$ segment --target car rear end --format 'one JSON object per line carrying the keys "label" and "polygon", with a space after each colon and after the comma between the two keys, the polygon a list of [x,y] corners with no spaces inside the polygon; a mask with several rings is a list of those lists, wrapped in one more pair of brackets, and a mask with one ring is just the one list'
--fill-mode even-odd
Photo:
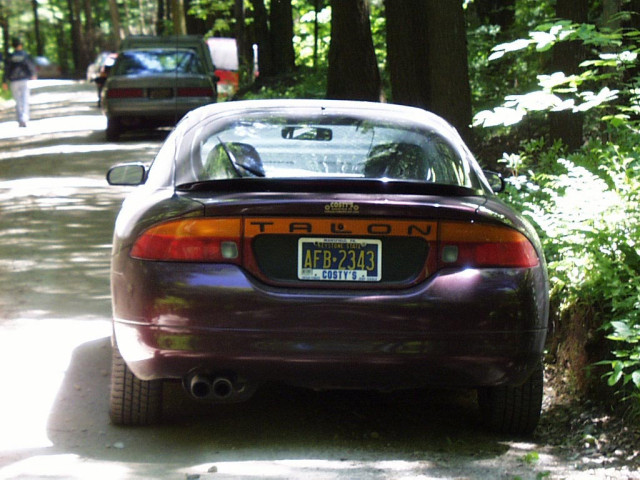
{"label": "car rear end", "polygon": [[[510,388],[526,384],[538,368],[547,330],[548,308],[548,280],[539,241],[532,227],[491,193],[472,157],[447,126],[426,118],[423,132],[421,122],[403,120],[406,110],[373,106],[374,112],[357,113],[357,103],[337,110],[313,103],[311,111],[258,102],[254,110],[234,112],[235,105],[215,107],[218,116],[207,117],[208,108],[190,114],[161,150],[145,187],[126,203],[116,225],[112,277],[115,340],[134,376],[147,381],[179,379],[194,397],[217,401],[245,400],[261,383],[274,381],[320,389],[357,388],[387,390],[428,386]],[[530,417],[521,432],[536,424]],[[383,109],[383,120],[376,119],[377,108]],[[425,168],[424,161],[440,161]]]}
{"label": "car rear end", "polygon": [[191,373],[213,376],[224,372],[245,384],[279,381],[318,388],[349,387],[389,389],[430,385],[467,386],[515,384],[524,380],[538,360],[547,326],[545,303],[533,293],[545,289],[544,267],[531,241],[518,230],[458,208],[446,207],[444,199],[434,198],[430,205],[397,199],[395,207],[351,197],[337,203],[356,207],[362,212],[360,217],[324,216],[325,207],[337,204],[334,196],[282,195],[257,208],[239,198],[225,200],[233,205],[207,204],[206,211],[216,211],[216,216],[189,217],[153,225],[135,236],[131,250],[122,252],[113,267],[122,273],[113,280],[117,339],[125,358],[137,358],[129,365],[140,378],[182,378]]}
{"label": "car rear end", "polygon": [[175,125],[186,113],[201,106],[217,102],[217,89],[214,74],[206,69],[205,65],[193,50],[168,47],[144,49],[124,50],[119,54],[106,82],[101,103],[108,122],[107,132],[108,136],[116,137],[121,130],[135,128],[150,128]]}

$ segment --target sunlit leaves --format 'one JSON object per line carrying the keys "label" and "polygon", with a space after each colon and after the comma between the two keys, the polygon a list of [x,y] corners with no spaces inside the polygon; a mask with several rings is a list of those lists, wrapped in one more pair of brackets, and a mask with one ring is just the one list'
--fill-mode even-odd
{"label": "sunlit leaves", "polygon": [[493,53],[489,56],[489,60],[496,60],[503,57],[507,53],[519,51],[527,48],[533,45],[537,51],[545,51],[549,49],[557,42],[566,40],[576,33],[576,27],[568,22],[564,21],[554,24],[540,26],[541,30],[533,31],[529,33],[529,38],[523,39],[518,39],[511,42],[503,43],[496,46],[492,49]]}
{"label": "sunlit leaves", "polygon": [[[565,20],[541,25],[535,30],[530,32],[527,38],[523,38],[497,45],[493,48],[488,60],[498,60],[506,55],[532,48],[539,52],[544,52],[560,42],[577,41],[590,48],[608,50],[596,54],[598,58],[588,60],[581,63],[582,72],[570,75],[560,72],[537,76],[539,89],[528,93],[506,96],[502,105],[492,109],[480,111],[474,117],[472,125],[486,127],[503,126],[508,127],[520,123],[530,112],[550,112],[569,111],[575,113],[583,113],[595,109],[607,109],[599,118],[621,127],[634,115],[640,112],[640,97],[633,83],[624,76],[624,71],[636,64],[639,49],[626,47],[623,51],[616,52],[625,37],[630,41],[636,37],[632,34],[623,34],[597,29],[593,24],[574,24]],[[622,94],[631,102],[616,103]]]}
{"label": "sunlit leaves", "polygon": [[[567,158],[557,146],[548,149],[543,142],[529,142],[520,154],[503,155],[502,161],[515,176],[507,179],[512,202],[538,226],[547,259],[554,302],[558,305],[558,314],[588,308],[592,316],[613,346],[609,359],[598,363],[609,368],[604,377],[608,385],[618,390],[624,389],[626,396],[640,397],[640,147],[633,134],[623,131],[616,141],[604,144],[594,139],[582,151]],[[531,169],[532,157],[539,168]]]}
{"label": "sunlit leaves", "polygon": [[506,97],[503,105],[492,110],[481,111],[474,116],[473,126],[489,127],[501,125],[506,126],[517,124],[530,112],[542,112],[547,111],[556,112],[561,111],[584,112],[602,105],[607,104],[618,98],[618,90],[613,90],[605,87],[596,93],[589,91],[577,92],[574,98],[564,99],[553,93],[552,89],[545,89],[522,95],[510,95]]}

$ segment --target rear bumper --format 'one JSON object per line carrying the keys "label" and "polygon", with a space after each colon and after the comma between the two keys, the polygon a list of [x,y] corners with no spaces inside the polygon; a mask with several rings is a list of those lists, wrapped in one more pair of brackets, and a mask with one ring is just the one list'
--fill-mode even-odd
{"label": "rear bumper", "polygon": [[212,97],[200,97],[184,98],[177,100],[174,98],[163,100],[150,100],[145,98],[139,99],[110,99],[105,102],[105,114],[109,117],[150,118],[180,118],[190,111],[197,108],[208,104],[215,103],[216,98]]}
{"label": "rear bumper", "polygon": [[548,305],[544,275],[540,268],[515,270],[492,269],[442,272],[410,291],[369,294],[345,290],[333,292],[272,289],[249,278],[237,267],[228,265],[194,266],[183,264],[146,262],[143,267],[129,260],[126,274],[114,273],[112,277],[115,338],[121,353],[134,373],[142,379],[182,378],[196,371],[214,375],[218,372],[229,372],[253,384],[274,380],[314,388],[365,388],[386,389],[419,387],[431,385],[469,387],[521,383],[541,357],[547,331]]}

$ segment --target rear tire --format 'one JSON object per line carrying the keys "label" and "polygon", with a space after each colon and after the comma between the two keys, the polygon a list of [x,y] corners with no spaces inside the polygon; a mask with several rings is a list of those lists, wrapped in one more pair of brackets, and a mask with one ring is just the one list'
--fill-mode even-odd
{"label": "rear tire", "polygon": [[138,379],[131,371],[120,354],[118,348],[114,344],[112,356],[111,386],[110,397],[110,419],[114,425],[150,425],[160,422],[162,414],[162,380],[156,380],[146,381]]}
{"label": "rear tire", "polygon": [[478,401],[483,421],[487,428],[495,432],[520,435],[527,435],[532,433],[538,424],[542,407],[543,389],[543,369],[542,362],[540,362],[525,383],[519,386],[486,387],[478,390]]}
{"label": "rear tire", "polygon": [[116,117],[107,118],[106,137],[107,141],[118,141],[121,131],[121,124],[120,120]]}

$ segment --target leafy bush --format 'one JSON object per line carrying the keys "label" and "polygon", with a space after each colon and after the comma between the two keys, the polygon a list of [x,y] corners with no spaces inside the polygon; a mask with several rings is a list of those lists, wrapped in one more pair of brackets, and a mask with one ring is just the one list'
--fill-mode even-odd
{"label": "leafy bush", "polygon": [[552,303],[557,306],[556,321],[566,321],[565,312],[580,310],[587,311],[595,328],[606,335],[610,354],[598,363],[609,367],[605,374],[608,384],[640,401],[640,148],[633,134],[623,129],[612,141],[591,140],[580,152],[565,156],[560,144],[547,149],[541,140],[525,144],[520,155],[504,155],[503,162],[513,176],[508,179],[508,199],[537,225],[544,246],[550,274]]}

